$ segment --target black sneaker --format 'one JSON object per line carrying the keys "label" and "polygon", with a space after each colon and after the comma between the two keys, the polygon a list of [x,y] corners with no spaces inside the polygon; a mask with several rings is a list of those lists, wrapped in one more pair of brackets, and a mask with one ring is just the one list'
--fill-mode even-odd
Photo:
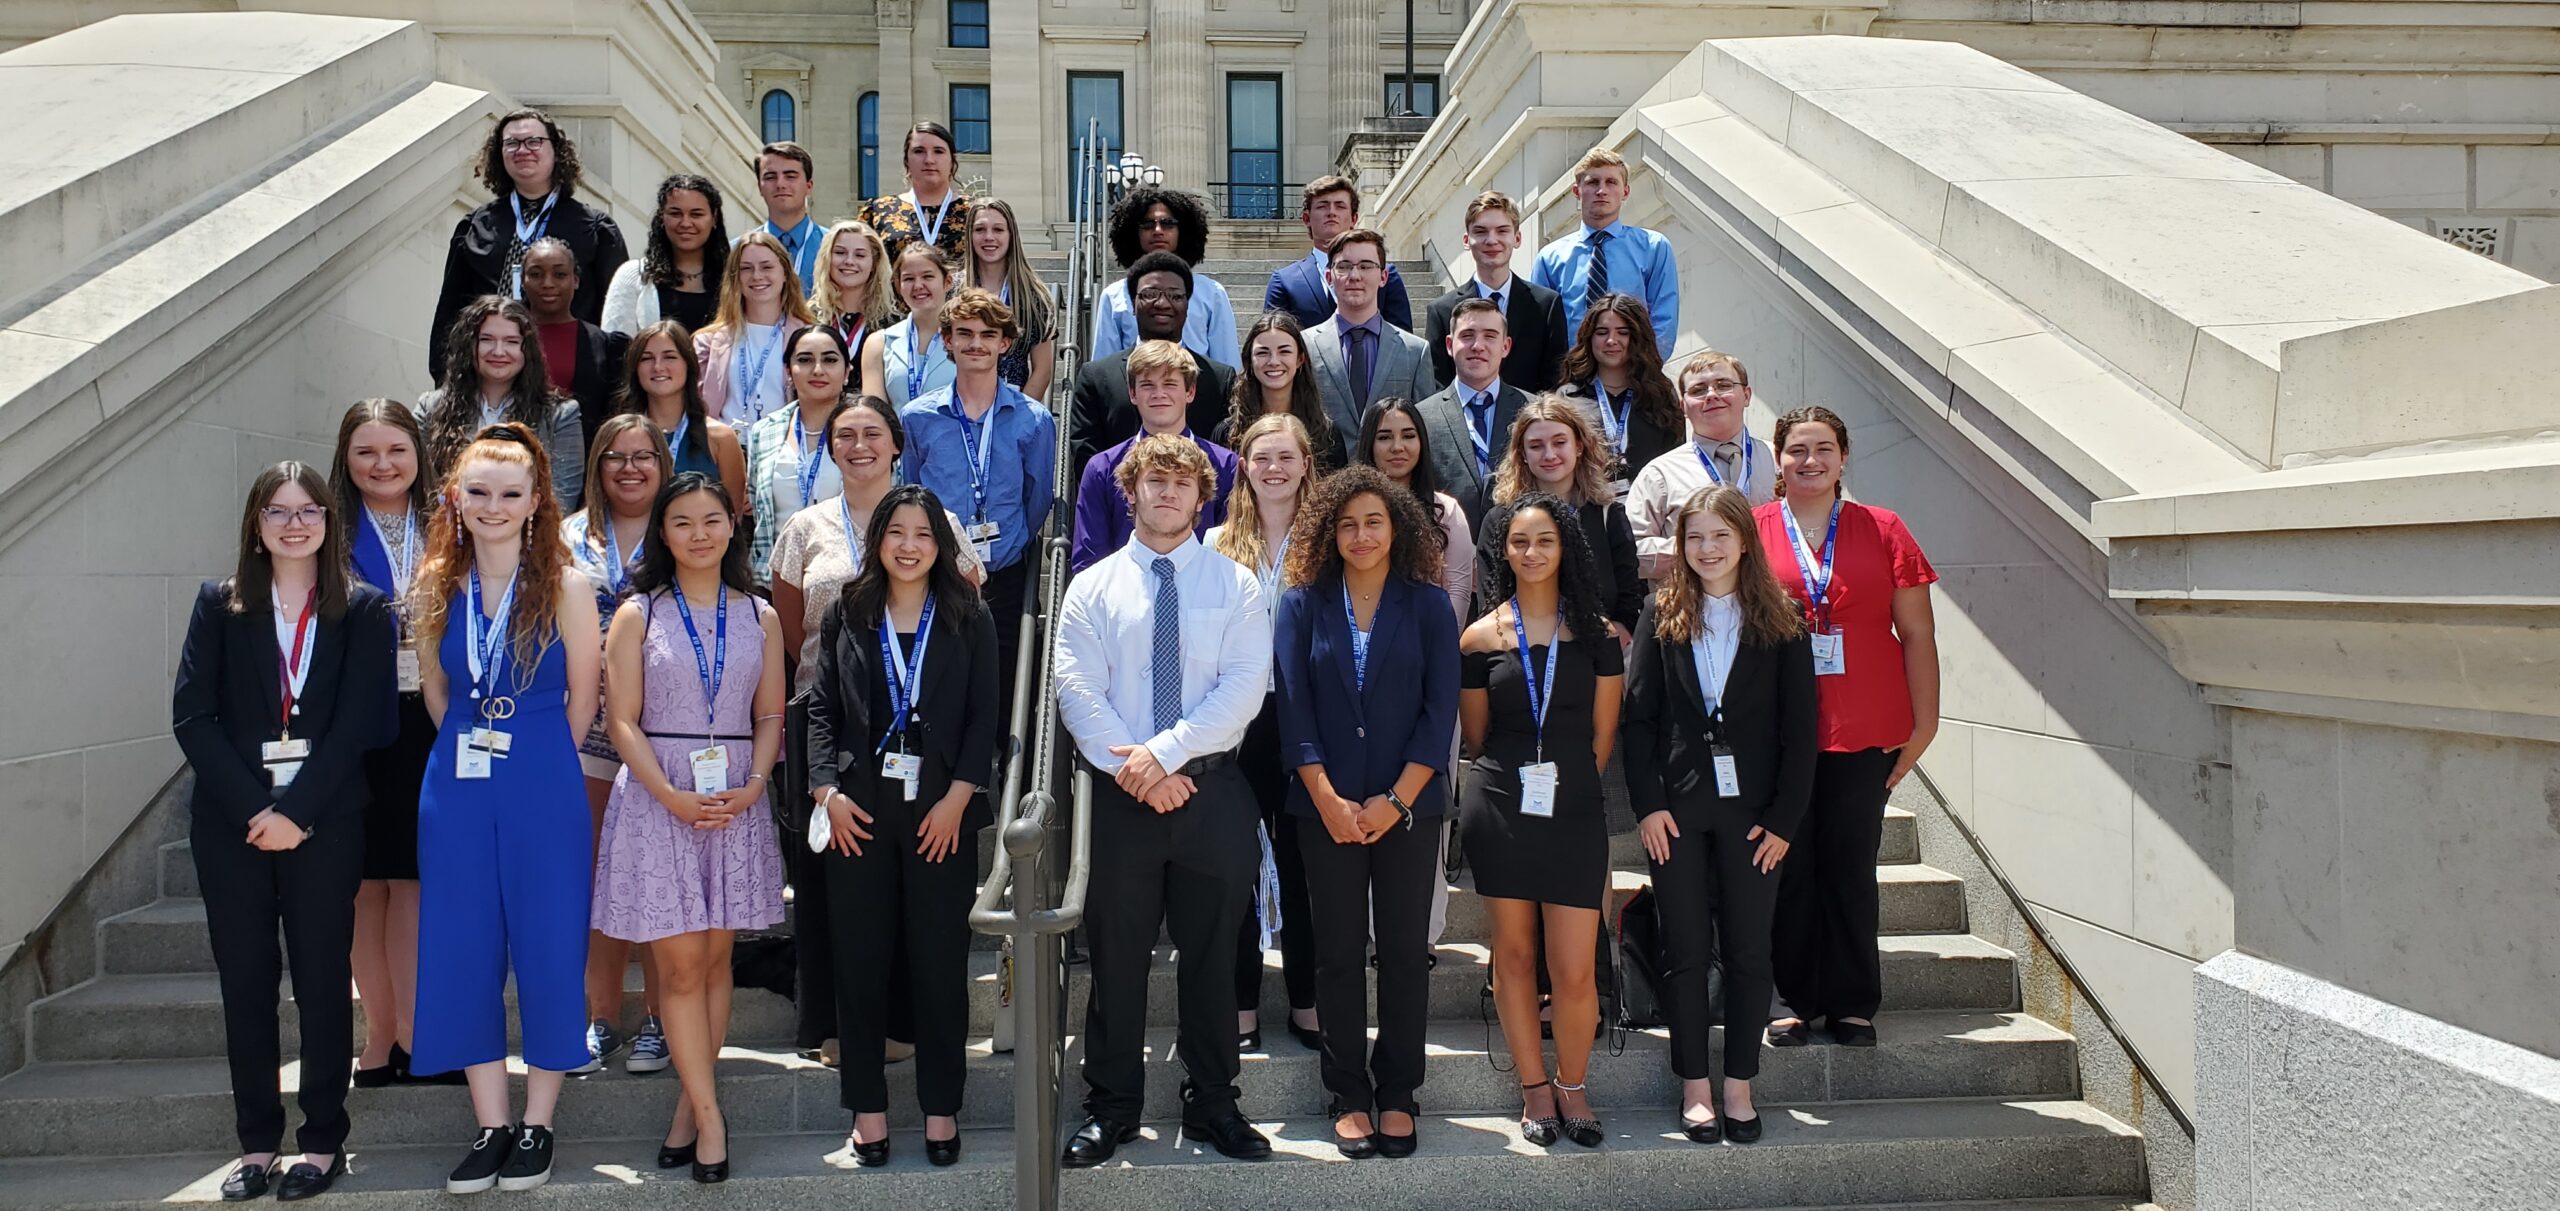
{"label": "black sneaker", "polygon": [[484,1127],[461,1164],[447,1178],[445,1189],[450,1194],[474,1194],[487,1191],[498,1184],[500,1171],[509,1161],[513,1146],[513,1132],[505,1127]]}
{"label": "black sneaker", "polygon": [[502,1190],[511,1192],[532,1190],[545,1184],[551,1174],[554,1142],[551,1128],[527,1124],[517,1128],[510,1157],[498,1174],[497,1185]]}

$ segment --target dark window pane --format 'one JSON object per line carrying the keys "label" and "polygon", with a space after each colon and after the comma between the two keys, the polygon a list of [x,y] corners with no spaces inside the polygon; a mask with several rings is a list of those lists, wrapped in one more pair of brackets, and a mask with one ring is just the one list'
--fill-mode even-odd
{"label": "dark window pane", "polygon": [[[1413,81],[1413,112],[1424,117],[1437,116],[1440,78],[1435,74],[1417,73]],[[1405,78],[1401,72],[1388,74],[1385,80],[1385,110],[1390,115],[1405,112]]]}
{"label": "dark window pane", "polygon": [[951,0],[949,8],[950,46],[960,48],[987,48],[989,44],[988,0]]}
{"label": "dark window pane", "polygon": [[796,103],[790,93],[775,88],[764,95],[761,105],[761,125],[763,140],[768,143],[794,140],[796,136]]}
{"label": "dark window pane", "polygon": [[[1122,76],[1115,72],[1070,72],[1068,78],[1068,204],[1071,214],[1078,206],[1082,194],[1075,174],[1081,161],[1077,153],[1089,135],[1098,134],[1103,158],[1116,161],[1124,149]],[[1097,199],[1097,206],[1108,206],[1107,199]]]}
{"label": "dark window pane", "polygon": [[859,194],[865,198],[878,196],[878,154],[879,150],[878,121],[879,98],[877,92],[867,92],[860,97],[857,105]]}
{"label": "dark window pane", "polygon": [[990,86],[979,84],[954,84],[950,90],[952,125],[957,145],[955,151],[961,154],[989,154],[991,146],[990,116]]}

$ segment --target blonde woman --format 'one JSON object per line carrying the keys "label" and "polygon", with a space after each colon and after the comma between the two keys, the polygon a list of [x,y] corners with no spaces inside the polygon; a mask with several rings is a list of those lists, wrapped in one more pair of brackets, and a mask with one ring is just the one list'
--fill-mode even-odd
{"label": "blonde woman", "polygon": [[970,235],[972,265],[967,283],[996,294],[1013,311],[1022,333],[998,361],[1002,378],[1036,399],[1046,398],[1052,381],[1055,354],[1048,286],[1036,275],[1021,245],[1012,209],[1005,201],[989,198],[977,202]]}
{"label": "blonde woman", "polygon": [[[1605,616],[1621,645],[1631,643],[1645,588],[1638,575],[1636,541],[1624,507],[1610,485],[1611,452],[1587,410],[1565,396],[1546,393],[1523,406],[1514,419],[1490,489],[1490,506],[1478,531],[1477,586],[1492,583],[1491,565],[1504,557],[1493,539],[1503,531],[1502,514],[1525,493],[1541,492],[1558,497],[1573,508],[1593,556],[1596,586]],[[1479,609],[1489,610],[1496,602],[1479,601]]]}
{"label": "blonde woman", "polygon": [[718,307],[711,324],[693,337],[701,374],[700,392],[708,411],[740,429],[787,405],[790,391],[785,380],[783,339],[790,331],[815,322],[788,253],[779,240],[762,231],[749,231],[728,253]]}
{"label": "blonde woman", "polygon": [[[816,258],[823,271],[813,285],[810,305],[817,322],[831,325],[843,336],[845,345],[858,354],[869,334],[893,324],[898,316],[884,242],[876,231],[858,220],[842,220],[831,226],[823,238]],[[878,394],[876,385],[856,381],[848,394]]]}

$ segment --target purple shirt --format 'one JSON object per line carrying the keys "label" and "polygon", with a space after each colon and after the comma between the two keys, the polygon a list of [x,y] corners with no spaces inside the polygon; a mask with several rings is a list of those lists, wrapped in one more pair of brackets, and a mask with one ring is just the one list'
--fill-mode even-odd
{"label": "purple shirt", "polygon": [[[1082,471],[1074,500],[1071,565],[1073,571],[1082,571],[1126,545],[1134,530],[1132,507],[1116,483],[1116,472],[1136,442],[1147,435],[1143,433],[1094,455]],[[1215,490],[1203,506],[1194,533],[1202,534],[1225,519],[1227,499],[1240,463],[1235,453],[1186,431],[1185,435],[1208,457],[1215,479]]]}

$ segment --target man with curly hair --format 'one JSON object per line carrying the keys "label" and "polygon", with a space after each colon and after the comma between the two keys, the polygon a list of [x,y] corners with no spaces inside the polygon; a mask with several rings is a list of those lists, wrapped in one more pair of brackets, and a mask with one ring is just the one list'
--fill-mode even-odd
{"label": "man with curly hair", "polygon": [[563,241],[573,253],[579,284],[570,310],[579,320],[601,324],[605,291],[628,254],[623,235],[610,216],[579,201],[573,194],[581,181],[580,161],[574,144],[554,119],[539,109],[523,108],[499,117],[482,146],[475,172],[494,197],[456,224],[427,340],[430,377],[444,374],[446,335],[463,308],[482,295],[495,294],[522,300],[521,265],[526,247],[548,235]]}
{"label": "man with curly hair", "polygon": [[[1155,186],[1143,186],[1128,192],[1112,211],[1107,225],[1116,261],[1126,271],[1151,252],[1170,252],[1194,269],[1204,258],[1211,219],[1198,195]],[[1195,273],[1179,343],[1204,360],[1230,365],[1240,364],[1239,342],[1233,305],[1222,284],[1213,277]],[[1143,340],[1126,281],[1109,283],[1097,304],[1092,343],[1085,360],[1096,361],[1127,351]]]}

